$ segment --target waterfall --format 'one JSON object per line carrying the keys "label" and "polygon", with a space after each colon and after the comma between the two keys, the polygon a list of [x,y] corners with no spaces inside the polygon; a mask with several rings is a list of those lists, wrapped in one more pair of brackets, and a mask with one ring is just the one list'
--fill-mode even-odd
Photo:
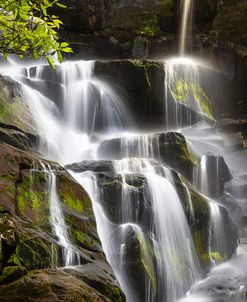
{"label": "waterfall", "polygon": [[[187,221],[184,211],[174,186],[170,181],[171,177],[169,170],[163,167],[156,173],[155,169],[151,161],[147,159],[133,158],[126,158],[115,162],[114,161],[115,171],[122,181],[121,206],[120,218],[121,224],[118,225],[110,221],[101,205],[104,197],[100,192],[97,175],[91,172],[86,172],[79,174],[71,172],[73,176],[87,191],[93,202],[97,223],[98,231],[108,260],[112,267],[129,302],[156,301],[167,301],[172,302],[183,296],[190,287],[200,276],[198,269],[197,257]],[[133,272],[129,266],[125,250],[128,249],[128,240],[129,232],[135,233],[141,245],[141,256],[148,267],[148,277],[143,285],[142,294],[134,287],[138,286],[136,279],[132,276]],[[153,214],[145,219],[152,225],[149,228],[146,224],[138,223],[138,214],[134,209],[134,204],[133,193],[135,189],[126,179],[133,174],[133,178],[136,173],[144,176],[146,186],[145,201],[151,203]],[[156,270],[150,252],[151,248],[158,262]],[[139,198],[139,194],[136,190],[136,202]],[[148,231],[144,230],[148,227]],[[152,247],[147,247],[151,244]]]}
{"label": "waterfall", "polygon": [[53,232],[56,236],[58,240],[58,244],[62,246],[63,251],[62,258],[62,264],[59,260],[55,250],[53,256],[55,267],[60,265],[65,266],[74,266],[80,264],[80,260],[79,253],[75,249],[70,241],[67,230],[67,227],[61,206],[61,203],[58,196],[57,191],[56,176],[48,165],[48,170],[45,165],[41,163],[44,170],[48,175],[48,190],[50,209],[50,216],[51,216],[50,220]]}
{"label": "waterfall", "polygon": [[[94,61],[79,61],[77,62],[66,62],[57,67],[56,72],[45,65],[20,68],[15,67],[5,72],[21,84],[22,88],[23,96],[32,113],[33,117],[36,122],[40,137],[39,152],[48,159],[54,159],[63,164],[94,158],[95,146],[90,137],[98,133],[113,133],[121,131],[132,123],[131,113],[127,110],[124,100],[105,82],[99,80],[93,76]],[[73,145],[73,152],[70,151]]]}
{"label": "waterfall", "polygon": [[192,19],[192,0],[182,0],[181,3],[181,16],[182,14],[180,27],[179,44],[179,50],[180,56],[184,56],[186,48],[186,40],[188,37],[188,33],[190,25],[191,26],[190,22]]}
{"label": "waterfall", "polygon": [[220,209],[220,207],[216,202],[212,201],[209,202],[210,210],[210,217],[211,221],[210,226],[209,247],[209,253],[210,259],[212,263],[214,266],[218,263],[222,262],[224,259],[225,255],[223,254],[226,249],[227,242],[227,238],[225,232],[225,228],[222,216]]}
{"label": "waterfall", "polygon": [[[181,127],[187,121],[187,125],[191,125],[197,121],[208,119],[214,120],[213,115],[213,109],[212,102],[201,84],[200,71],[200,63],[194,60],[186,58],[173,58],[166,61],[164,65],[166,75],[165,79],[166,95],[165,99],[166,115],[166,125],[170,124],[173,119],[177,128]],[[198,115],[193,117],[193,113],[194,112]],[[184,108],[188,108],[187,112]]]}
{"label": "waterfall", "polygon": [[[91,199],[96,220],[98,233],[106,256],[129,302],[174,302],[183,297],[193,284],[200,279],[200,269],[190,229],[173,172],[160,163],[160,148],[159,133],[139,134],[134,135],[124,131],[130,129],[133,122],[124,100],[105,82],[95,77],[94,72],[95,61],[62,63],[56,73],[45,66],[20,68],[12,77],[21,84],[23,94],[36,122],[40,138],[38,152],[46,158],[58,162],[66,168],[66,164],[77,163],[80,167],[86,159],[93,162],[102,159],[99,149],[102,139],[120,138],[119,158],[112,161],[111,154],[112,150],[108,150],[106,158],[111,159],[112,170],[105,172],[92,172],[89,167],[86,172],[68,171],[87,192]],[[179,107],[178,102],[202,115],[210,112],[210,101],[198,83],[199,71],[195,64],[185,60],[177,61],[167,61],[166,69],[167,73],[166,81],[167,91],[175,101],[175,114],[176,128],[182,125],[185,118]],[[57,190],[55,173],[48,168],[47,172],[49,177],[49,187],[51,222],[54,234],[63,248],[63,266],[80,265],[79,254],[70,241]],[[211,260],[218,257],[214,252],[218,249],[219,235],[216,231],[221,220],[219,209],[210,203],[211,210],[210,251]],[[189,189],[181,182],[184,187],[185,197],[192,215],[194,211]],[[164,137],[163,146],[166,149],[166,133],[162,133]],[[115,189],[116,193],[113,197],[109,196]],[[165,122],[169,123],[169,113]],[[115,185],[107,191],[107,186]]]}

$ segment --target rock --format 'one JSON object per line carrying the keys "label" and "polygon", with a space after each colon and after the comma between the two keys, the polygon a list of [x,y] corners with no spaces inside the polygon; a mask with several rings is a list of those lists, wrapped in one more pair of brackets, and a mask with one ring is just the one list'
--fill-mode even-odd
{"label": "rock", "polygon": [[36,128],[31,114],[28,108],[23,99],[20,88],[20,85],[8,77],[6,76],[0,75],[0,125],[1,127],[5,125],[9,126],[9,128],[19,131],[23,133],[36,134]]}
{"label": "rock", "polygon": [[167,132],[163,133],[155,133],[155,134],[125,137],[106,140],[101,143],[98,149],[98,157],[106,159],[121,159],[125,157],[150,157],[156,159],[178,171],[185,176],[187,179],[192,180],[193,172],[193,167],[198,164],[198,160],[189,150],[183,134],[176,132]]}
{"label": "rock", "polygon": [[141,37],[137,37],[134,39],[134,43],[132,53],[134,58],[136,58],[147,59],[148,57],[149,52],[148,48],[148,44],[146,40]]}
{"label": "rock", "polygon": [[91,264],[87,264],[80,266],[75,269],[66,268],[62,270],[66,272],[80,280],[84,282],[99,292],[103,295],[107,297],[112,301],[118,301],[116,302],[125,301],[125,299],[122,293],[119,289],[118,284],[115,278],[113,278],[112,273],[109,269],[108,265],[103,261],[97,261],[98,265]]}
{"label": "rock", "polygon": [[236,198],[246,198],[247,190],[247,175],[245,174],[239,174],[241,175],[236,175],[232,180],[225,184],[225,190],[226,191]]}
{"label": "rock", "polygon": [[[32,275],[33,270],[51,268],[62,263],[63,248],[54,235],[50,224],[49,193],[50,176],[48,172],[43,170],[44,165],[49,166],[46,162],[28,153],[4,144],[0,144],[0,187],[2,188],[0,196],[0,283],[5,285],[0,287],[0,300],[7,301],[12,299],[11,291],[15,288],[16,297],[15,301],[25,301],[34,295],[30,287],[36,288],[45,286],[43,301],[50,295],[57,297],[52,291],[47,295],[46,289],[53,288],[52,278],[49,270],[38,272],[37,278]],[[58,197],[61,203],[68,229],[68,235],[75,248],[79,252],[81,264],[91,264],[91,279],[98,278],[94,273],[101,274],[101,288],[106,288],[104,296],[84,283],[66,274],[66,278],[61,280],[61,284],[66,281],[80,284],[78,288],[71,289],[67,294],[65,290],[59,297],[65,301],[75,301],[66,294],[70,295],[75,299],[87,294],[92,301],[124,301],[124,297],[104,256],[96,228],[96,224],[91,202],[86,192],[63,168],[56,164],[48,163],[56,177],[56,181]],[[28,285],[22,293],[18,293],[24,281]],[[60,274],[59,270],[54,272],[54,278]],[[82,288],[80,295],[76,292]],[[59,275],[57,280],[53,282],[59,282]]]}
{"label": "rock", "polygon": [[196,175],[197,173],[197,179],[196,184],[200,191],[207,196],[211,197],[216,199],[223,195],[224,191],[224,186],[226,182],[230,181],[233,177],[230,170],[225,162],[224,158],[221,156],[217,156],[210,154],[205,154],[201,159],[200,163],[197,168]]}
{"label": "rock", "polygon": [[[152,227],[153,215],[152,203],[149,190],[145,176],[137,173],[125,173],[123,177],[115,172],[110,172],[108,168],[113,165],[111,161],[100,161],[91,163],[93,171],[96,165],[99,172],[94,172],[97,178],[98,188],[101,193],[100,200],[101,205],[107,218],[114,226],[125,225],[125,237],[126,241],[122,239],[126,246],[126,265],[124,269],[130,273],[130,277],[132,281],[137,287],[141,286],[143,277],[148,273],[149,278],[151,283],[157,281],[156,277],[151,277],[156,273],[151,273],[146,271],[146,267],[152,268],[156,261],[155,257],[148,260],[151,266],[144,266],[139,256],[140,247],[137,239],[141,237],[138,230],[143,230],[143,234],[148,234]],[[204,272],[209,270],[211,266],[211,258],[217,256],[217,261],[222,261],[231,258],[236,249],[238,242],[238,235],[237,230],[229,217],[225,208],[219,205],[220,218],[224,227],[227,237],[227,241],[226,245],[218,247],[218,250],[210,250],[209,242],[217,242],[217,234],[213,233],[211,210],[209,204],[209,200],[202,195],[183,177],[173,170],[170,170],[170,174],[181,201],[190,226],[201,267]],[[149,256],[153,255],[151,246],[148,238],[143,238],[143,244],[147,246],[150,251]],[[154,160],[152,163],[158,172],[160,168],[160,164]],[[136,280],[133,272],[140,271],[138,275],[142,276]],[[90,172],[90,162],[86,161],[87,168]],[[135,261],[130,259],[136,255]],[[123,204],[123,194],[124,200],[128,204]],[[79,164],[75,167],[79,171]],[[134,230],[132,226],[138,226]],[[99,168],[101,162],[103,165]],[[123,236],[122,232],[119,237]]]}
{"label": "rock", "polygon": [[119,301],[118,302],[124,301],[124,297],[119,294],[112,300],[84,282],[58,269],[47,269],[43,270],[32,271],[22,278],[8,285],[0,286],[0,300],[4,302],[11,301],[22,302],[31,300],[34,301],[57,301],[71,302],[78,301],[101,302]]}

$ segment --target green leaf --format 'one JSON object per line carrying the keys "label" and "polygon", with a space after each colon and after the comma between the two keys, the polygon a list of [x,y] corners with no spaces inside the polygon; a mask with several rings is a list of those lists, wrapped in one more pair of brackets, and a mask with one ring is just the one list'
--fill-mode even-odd
{"label": "green leaf", "polygon": [[62,53],[59,51],[57,52],[58,58],[58,60],[61,64],[63,60],[63,58]]}
{"label": "green leaf", "polygon": [[48,56],[46,57],[49,64],[54,70],[56,70],[56,66],[55,66],[54,62],[51,57]]}
{"label": "green leaf", "polygon": [[66,42],[62,42],[60,45],[61,48],[64,48],[68,46],[70,44]]}
{"label": "green leaf", "polygon": [[57,6],[61,8],[67,8],[67,6],[60,3],[56,3]]}
{"label": "green leaf", "polygon": [[69,47],[65,47],[67,48],[63,48],[60,50],[66,53],[71,53],[74,51]]}

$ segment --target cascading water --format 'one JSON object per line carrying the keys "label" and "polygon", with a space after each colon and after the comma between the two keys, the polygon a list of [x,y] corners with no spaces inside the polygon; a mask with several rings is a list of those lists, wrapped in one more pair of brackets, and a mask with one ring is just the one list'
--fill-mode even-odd
{"label": "cascading water", "polygon": [[79,253],[75,249],[70,241],[67,230],[67,228],[60,203],[60,201],[57,193],[56,176],[48,165],[48,169],[43,163],[42,165],[43,169],[48,175],[48,184],[49,202],[50,206],[51,224],[53,229],[53,233],[57,236],[59,245],[61,245],[63,249],[62,262],[58,260],[57,252],[53,253],[53,261],[55,266],[74,266],[80,264],[80,260]]}
{"label": "cascading water", "polygon": [[[79,173],[70,169],[70,173],[87,191],[92,201],[97,224],[98,233],[106,256],[129,302],[174,302],[183,297],[187,291],[200,277],[200,270],[192,236],[174,177],[171,171],[157,162],[153,158],[160,160],[160,147],[157,135],[151,134],[135,136],[128,134],[121,141],[119,153],[120,159],[107,163],[113,167],[106,174],[89,171]],[[91,61],[66,62],[57,67],[57,73],[45,66],[21,68],[14,67],[15,73],[12,77],[21,84],[24,97],[37,124],[40,138],[38,150],[44,157],[58,162],[63,165],[90,159],[100,159],[101,153],[96,150],[101,141],[100,134],[119,136],[125,129],[129,130],[132,120],[124,102],[108,84],[96,78],[93,71],[95,62]],[[194,61],[183,58],[168,60],[165,65],[166,75],[166,96],[165,100],[166,118],[165,125],[170,126],[171,111],[176,129],[183,126],[184,119],[192,121],[191,110],[199,114],[199,121],[203,116],[213,120],[211,102],[201,86],[199,69]],[[48,170],[51,219],[54,232],[64,251],[63,265],[79,265],[79,255],[70,242],[56,188],[56,175]],[[212,262],[217,262],[217,250],[224,250],[218,231],[223,227],[219,204],[209,201],[210,215],[209,254]],[[185,51],[192,1],[184,0],[181,27],[180,52],[182,56]],[[181,181],[189,207],[190,214],[194,219],[195,211],[188,187]],[[204,177],[204,158],[201,162],[202,179]],[[208,189],[201,186],[203,193],[207,195]],[[117,194],[109,200],[109,194]],[[171,101],[174,107],[168,108]],[[182,108],[189,108],[186,112]]]}
{"label": "cascading water", "polygon": [[186,47],[186,41],[188,38],[188,33],[189,29],[192,25],[192,0],[182,0],[181,3],[181,15],[182,15],[180,27],[179,47],[179,52],[182,57],[185,53]]}
{"label": "cascading water", "polygon": [[[77,62],[68,62],[57,67],[57,71],[49,70],[49,66],[42,66],[22,68],[11,68],[5,72],[10,75],[14,74],[13,79],[21,83],[24,98],[27,102],[30,109],[37,124],[40,136],[39,152],[48,159],[55,159],[63,164],[74,162],[94,157],[94,145],[89,138],[93,135],[107,132],[112,134],[118,130],[121,130],[132,123],[131,116],[121,99],[108,84],[93,77],[94,61],[79,61]],[[71,146],[73,146],[73,152],[71,152]]]}
{"label": "cascading water", "polygon": [[[182,296],[199,277],[197,258],[186,217],[179,198],[173,185],[170,181],[171,177],[169,170],[161,166],[157,169],[153,165],[152,159],[126,158],[114,162],[115,173],[121,181],[120,211],[119,216],[120,223],[116,224],[107,217],[106,210],[101,205],[105,195],[99,195],[100,189],[96,175],[92,174],[88,177],[88,171],[81,174],[72,173],[73,177],[85,187],[93,201],[98,225],[98,229],[106,255],[127,297],[129,302],[146,301],[175,301]],[[146,276],[140,288],[140,283],[136,279],[129,257],[129,248],[131,251],[129,236],[134,236],[140,245],[140,257],[146,270]],[[144,196],[145,203],[150,203],[153,212],[146,217],[146,221],[139,221],[140,215],[138,207],[141,207],[139,197],[139,191],[133,182],[137,174],[141,176],[145,185]],[[153,256],[149,253],[153,249]]]}

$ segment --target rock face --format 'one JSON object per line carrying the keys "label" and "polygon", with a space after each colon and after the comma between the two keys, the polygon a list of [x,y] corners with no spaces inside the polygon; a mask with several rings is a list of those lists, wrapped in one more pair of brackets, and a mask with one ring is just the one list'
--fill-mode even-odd
{"label": "rock face", "polygon": [[142,136],[117,138],[108,140],[102,142],[98,149],[98,154],[99,158],[112,159],[121,159],[127,157],[150,157],[156,159],[178,171],[185,176],[188,180],[192,181],[193,175],[193,169],[198,163],[198,159],[189,151],[188,146],[184,137],[183,134],[176,132],[166,132],[164,133],[158,133],[150,135],[147,134]]}
{"label": "rock face", "polygon": [[26,149],[31,149],[35,145],[37,140],[36,131],[36,127],[28,107],[25,103],[22,96],[21,92],[20,85],[9,78],[5,76],[0,75],[0,141],[3,141],[18,148],[25,150]]}
{"label": "rock face", "polygon": [[1,301],[14,301],[18,302],[31,301],[57,301],[55,302],[64,301],[69,302],[80,301],[99,302],[122,301],[117,290],[111,297],[103,294],[92,286],[88,285],[87,283],[80,280],[61,270],[49,269],[44,269],[42,270],[36,270],[32,271],[22,278],[12,283],[1,287],[0,292],[0,297]]}
{"label": "rock face", "polygon": [[[137,225],[147,234],[152,228],[153,214],[153,207],[148,186],[146,177],[142,174],[134,173],[124,175],[124,180],[121,174],[116,174],[113,168],[114,163],[111,161],[88,161],[78,164],[67,167],[78,173],[86,170],[93,171],[97,177],[99,189],[101,193],[100,202],[106,216],[113,225],[118,225],[126,223],[125,219],[128,217],[127,221],[130,226],[125,230],[126,240],[126,260],[125,269],[130,275],[131,281],[140,289],[140,294],[144,285],[144,279],[149,278],[153,283],[157,284],[155,268],[155,264],[157,260],[154,256],[153,248],[149,237],[141,238],[131,226]],[[202,270],[208,270],[214,257],[216,261],[220,261],[230,258],[233,254],[237,246],[238,238],[237,230],[228,216],[227,212],[223,207],[219,206],[219,210],[227,236],[227,245],[218,247],[218,249],[209,248],[210,242],[216,240],[216,235],[212,229],[211,212],[208,200],[197,191],[193,186],[174,170],[170,170],[177,191],[184,208],[189,223]],[[128,186],[128,207],[122,198],[125,186]],[[157,161],[151,162],[157,171],[161,166]],[[144,246],[149,250],[148,257],[144,256]],[[137,270],[139,274],[134,274]]]}
{"label": "rock face", "polygon": [[[0,293],[1,301],[10,301],[15,293],[15,301],[25,301],[34,297],[39,289],[41,301],[47,301],[53,296],[59,301],[79,301],[76,299],[90,299],[87,301],[124,301],[124,296],[120,290],[104,257],[96,229],[96,225],[91,203],[85,191],[58,165],[50,164],[56,175],[58,195],[61,202],[68,227],[69,237],[80,253],[80,262],[88,267],[81,266],[77,277],[84,272],[87,277],[81,281],[59,270],[46,270],[60,264],[63,251],[52,231],[50,222],[48,180],[47,173],[43,170],[39,159],[27,153],[1,143],[0,148],[0,231],[1,235],[0,244]],[[71,282],[70,289],[65,289],[64,283]],[[54,264],[54,252],[57,258]]]}

